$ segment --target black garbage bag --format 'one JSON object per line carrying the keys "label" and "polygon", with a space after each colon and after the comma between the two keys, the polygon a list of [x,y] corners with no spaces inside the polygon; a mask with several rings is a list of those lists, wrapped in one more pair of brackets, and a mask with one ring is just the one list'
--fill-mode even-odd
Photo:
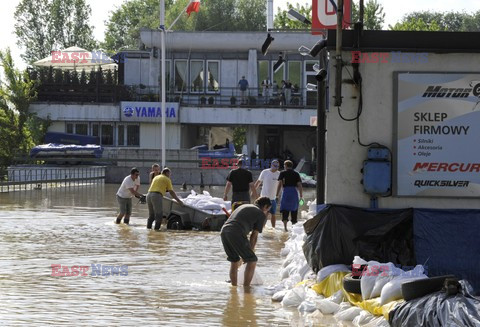
{"label": "black garbage bag", "polygon": [[420,298],[405,302],[399,305],[389,313],[389,322],[392,327],[401,327],[420,326],[424,327],[455,326],[461,327],[472,326],[480,326],[480,298],[474,297],[471,285],[465,280],[460,280],[461,290],[458,294],[449,296],[446,292],[442,291],[437,292],[426,295]]}
{"label": "black garbage bag", "polygon": [[329,205],[303,225],[307,236],[303,249],[307,261],[314,272],[318,272],[323,267],[334,264],[352,264],[353,258],[357,255],[368,261],[373,260],[380,262],[390,262],[404,266],[416,266],[413,241],[413,209],[368,209],[337,205]]}

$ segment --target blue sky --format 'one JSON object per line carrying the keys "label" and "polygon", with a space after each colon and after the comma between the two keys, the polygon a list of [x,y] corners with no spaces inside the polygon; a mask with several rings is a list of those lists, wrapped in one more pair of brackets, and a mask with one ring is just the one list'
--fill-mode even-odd
{"label": "blue sky", "polygon": [[[419,11],[423,10],[472,12],[480,10],[480,0],[456,0],[458,1],[447,0],[377,0],[384,6],[386,24],[383,29],[387,29],[389,24],[393,24],[399,20],[406,14],[413,11]],[[8,1],[2,1],[2,9],[0,12],[0,20],[2,24],[0,31],[0,48],[10,47],[16,63],[24,69],[25,65],[20,58],[22,51],[16,45],[16,39],[13,33],[15,20],[14,15],[15,8],[21,0],[10,0]],[[99,40],[103,40],[104,30],[105,32],[104,22],[109,16],[109,12],[119,6],[119,0],[86,0],[92,9],[91,24],[95,27],[94,32],[94,36]],[[286,8],[287,1],[293,4],[299,3],[300,5],[311,4],[311,1],[303,0],[274,0],[275,13],[278,7]]]}

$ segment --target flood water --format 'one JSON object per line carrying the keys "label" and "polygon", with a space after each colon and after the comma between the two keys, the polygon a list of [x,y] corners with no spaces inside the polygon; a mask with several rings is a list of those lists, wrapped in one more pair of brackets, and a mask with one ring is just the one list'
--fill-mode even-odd
{"label": "flood water", "polygon": [[[248,292],[242,287],[232,287],[227,283],[229,267],[218,232],[180,231],[166,231],[164,225],[161,232],[146,230],[147,206],[134,200],[133,212],[130,226],[113,224],[118,209],[115,196],[118,185],[99,185],[0,193],[0,326],[39,325],[139,326],[143,324],[169,326],[302,326],[306,324],[296,309],[286,311],[277,303],[272,303],[270,296],[265,294],[264,286],[255,286]],[[280,252],[289,235],[281,230],[283,224],[278,220],[276,230],[268,228],[260,235],[256,249],[259,260],[257,268],[266,286],[280,282],[279,272],[282,262]],[[88,266],[87,276],[52,276],[52,265],[73,266]],[[92,264],[106,266],[127,266],[127,275],[93,276]],[[213,195],[222,195],[223,187],[208,190]],[[315,189],[306,189],[305,198],[312,199]],[[147,185],[142,185],[141,192],[146,193]]]}

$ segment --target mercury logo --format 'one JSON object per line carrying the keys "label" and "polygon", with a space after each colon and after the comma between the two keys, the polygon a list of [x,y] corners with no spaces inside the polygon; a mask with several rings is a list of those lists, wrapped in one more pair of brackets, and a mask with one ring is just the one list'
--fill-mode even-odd
{"label": "mercury logo", "polygon": [[132,107],[128,106],[129,107],[125,107],[123,111],[124,111],[124,115],[127,117],[131,117],[133,115],[133,111],[134,111]]}

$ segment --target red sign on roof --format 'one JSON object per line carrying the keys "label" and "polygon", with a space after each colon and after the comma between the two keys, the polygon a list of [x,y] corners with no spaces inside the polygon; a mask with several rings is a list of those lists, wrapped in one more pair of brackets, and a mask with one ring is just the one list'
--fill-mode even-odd
{"label": "red sign on roof", "polygon": [[[312,0],[312,34],[321,34],[318,30],[327,29],[336,29],[337,21],[337,0]],[[349,27],[351,23],[351,0],[344,0],[343,21],[343,28]]]}

